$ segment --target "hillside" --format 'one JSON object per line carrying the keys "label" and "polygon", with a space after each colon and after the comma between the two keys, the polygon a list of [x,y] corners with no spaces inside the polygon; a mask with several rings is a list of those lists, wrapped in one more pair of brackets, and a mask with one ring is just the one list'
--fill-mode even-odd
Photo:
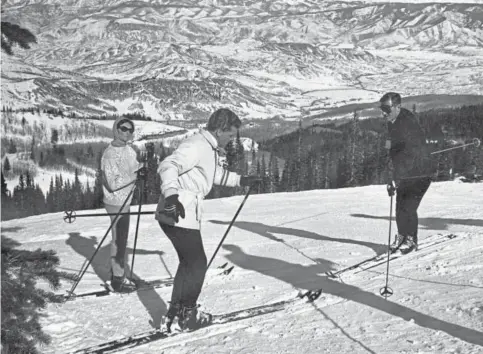
{"label": "hillside", "polygon": [[481,95],[483,89],[481,72],[483,35],[482,20],[483,7],[479,1],[462,3],[354,2],[329,1],[319,2],[300,0],[288,2],[276,0],[243,2],[220,0],[198,2],[169,0],[123,1],[98,2],[75,0],[6,0],[2,20],[17,23],[31,30],[37,36],[38,44],[28,51],[17,50],[19,56],[3,58],[2,67],[2,104],[14,108],[35,106],[61,108],[67,111],[85,114],[140,112],[158,120],[177,119],[182,120],[203,119],[218,106],[228,106],[248,119],[278,117],[289,119],[314,115],[331,114],[332,109],[355,103],[368,103],[376,101],[384,91],[395,90],[406,96],[437,95]]}
{"label": "hillside", "polygon": [[[126,353],[255,353],[333,352],[342,353],[483,353],[483,318],[481,253],[483,249],[483,225],[481,221],[483,192],[480,185],[452,182],[433,183],[421,205],[419,222],[421,243],[453,233],[456,238],[390,263],[389,285],[395,294],[386,300],[379,295],[379,289],[385,285],[385,264],[365,271],[359,270],[342,276],[342,281],[328,279],[324,274],[387,251],[389,200],[383,186],[379,186],[250,196],[220,251],[208,276],[200,301],[207,311],[223,313],[291,298],[300,290],[322,287],[323,293],[312,305],[300,302],[278,312],[221,326],[216,326],[122,351]],[[44,330],[53,337],[52,346],[42,348],[43,353],[69,352],[152,329],[150,324],[159,325],[166,310],[171,288],[141,291],[130,295],[80,299],[47,308],[42,323]],[[61,269],[76,272],[93,252],[109,224],[107,217],[78,218],[74,224],[62,223],[62,213],[58,213],[2,222],[2,235],[16,239],[26,249],[55,249],[61,259]],[[176,253],[150,215],[141,218],[134,273],[142,279],[158,279],[173,275],[177,265]],[[237,197],[207,201],[205,207],[204,240],[207,256],[211,256],[242,199]],[[98,289],[100,282],[108,276],[107,264],[109,248],[105,243],[77,288],[78,293]],[[227,262],[235,267],[230,276],[215,276],[215,268]],[[131,221],[131,248],[136,223]],[[142,210],[155,210],[153,204]],[[70,287],[66,283],[62,291]]]}

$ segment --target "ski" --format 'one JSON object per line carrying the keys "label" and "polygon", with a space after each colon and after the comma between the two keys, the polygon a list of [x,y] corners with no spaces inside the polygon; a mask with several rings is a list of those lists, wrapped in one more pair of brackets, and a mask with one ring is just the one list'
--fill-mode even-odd
{"label": "ski", "polygon": [[[107,281],[101,284],[100,284],[102,288],[98,290],[83,293],[68,295],[70,294],[62,295],[58,295],[61,300],[66,301],[70,301],[81,298],[97,297],[101,297],[108,296],[114,294],[128,294],[139,291],[157,289],[172,286],[175,278],[166,278],[164,279],[160,279],[149,281],[140,281],[136,284],[127,284],[123,285],[123,290],[119,292],[114,291],[110,285],[111,284]],[[220,272],[212,275],[229,275],[233,270],[235,266],[228,267],[227,269],[228,262],[223,265],[216,268],[221,270]]]}
{"label": "ski", "polygon": [[[199,329],[200,330],[216,325],[224,324],[232,322],[244,320],[255,317],[284,310],[287,306],[307,297],[307,302],[313,302],[322,294],[321,288],[316,290],[309,290],[304,293],[300,293],[294,298],[264,305],[259,306],[218,315],[213,315],[212,323]],[[159,340],[172,337],[184,333],[191,333],[189,332],[175,332],[169,333],[163,330],[150,330],[152,331],[143,332],[136,335],[115,340],[72,352],[72,354],[80,354],[107,353],[130,348],[149,343]]]}
{"label": "ski", "polygon": [[[347,273],[360,267],[361,271],[373,268],[387,261],[387,253],[377,255],[363,260],[347,267],[334,272],[329,271],[324,273],[331,278],[338,278],[342,274]],[[438,234],[434,237],[430,237],[426,239],[419,244],[417,252],[436,245],[454,238],[458,236],[454,234],[441,235],[443,234]],[[414,251],[405,255],[397,252],[390,255],[390,261],[410,254],[416,251]],[[370,265],[369,268],[362,268],[366,265]]]}
{"label": "ski", "polygon": [[[417,251],[412,251],[406,254],[400,252],[396,252],[390,255],[389,261],[393,261],[400,258],[409,256],[412,254],[417,253],[424,250],[446,242],[453,239],[458,236],[454,234],[450,234],[436,240],[424,243],[419,246]],[[355,274],[374,268],[378,266],[387,262],[387,254],[383,259],[369,266],[364,268],[354,273]]]}
{"label": "ski", "polygon": [[97,297],[101,297],[110,295],[114,293],[121,294],[128,294],[133,292],[154,289],[166,287],[173,285],[174,278],[166,278],[164,279],[160,279],[149,281],[144,281],[140,282],[136,285],[131,285],[127,284],[123,286],[123,291],[119,292],[114,292],[110,286],[107,282],[101,284],[102,289],[83,293],[68,295],[58,295],[65,301],[71,301],[80,298]]}

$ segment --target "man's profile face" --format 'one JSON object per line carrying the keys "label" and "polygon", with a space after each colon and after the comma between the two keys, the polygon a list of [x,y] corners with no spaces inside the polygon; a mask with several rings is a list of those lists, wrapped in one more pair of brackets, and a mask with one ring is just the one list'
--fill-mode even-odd
{"label": "man's profile face", "polygon": [[401,105],[399,104],[393,105],[389,102],[387,103],[381,103],[380,108],[384,118],[385,118],[389,121],[392,122],[396,119],[399,114],[401,109]]}
{"label": "man's profile face", "polygon": [[226,131],[219,129],[216,131],[216,135],[218,143],[220,147],[225,147],[228,143],[230,141],[234,139],[237,133],[238,129],[234,126],[232,126],[230,130]]}

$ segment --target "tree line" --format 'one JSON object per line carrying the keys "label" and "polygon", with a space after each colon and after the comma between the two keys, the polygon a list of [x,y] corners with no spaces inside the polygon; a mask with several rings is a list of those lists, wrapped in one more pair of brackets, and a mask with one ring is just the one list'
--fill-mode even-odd
{"label": "tree line", "polygon": [[[358,112],[354,112],[352,120],[339,126],[334,123],[325,125],[314,125],[268,141],[261,145],[262,149],[269,151],[277,157],[285,161],[283,171],[279,179],[267,168],[266,173],[273,185],[265,187],[261,192],[267,192],[274,189],[281,192],[331,188],[338,188],[386,183],[389,175],[389,161],[385,143],[388,138],[386,122],[381,118],[359,119]],[[483,104],[450,109],[431,110],[419,113],[414,111],[427,137],[429,153],[471,142],[473,138],[483,138]],[[474,180],[483,174],[483,153],[482,148],[470,147],[457,149],[431,156],[432,178],[438,181],[449,180],[458,175]]]}
{"label": "tree line", "polygon": [[[300,126],[298,130],[263,143],[259,151],[245,151],[239,133],[234,141],[227,145],[222,159],[225,167],[240,174],[255,174],[265,177],[263,183],[252,193],[269,193],[350,187],[386,183],[388,176],[388,156],[384,145],[388,137],[385,121],[379,118],[360,119],[356,111],[352,120],[339,126],[334,124],[316,125],[305,128]],[[46,212],[102,208],[101,151],[96,156],[97,169],[94,184],[82,186],[76,169],[73,183],[64,179],[61,174],[52,178],[49,189],[45,196],[29,174],[19,176],[19,185],[10,193],[6,188],[2,174],[2,219],[34,215]],[[434,151],[465,143],[483,135],[483,105],[421,112],[417,116],[428,138],[429,148]],[[481,148],[469,147],[435,155],[433,162],[434,180],[448,180],[459,174],[469,178],[483,175],[483,153]],[[142,193],[143,203],[151,204],[157,203],[160,193],[160,178],[157,172],[158,164],[174,150],[161,145],[155,149],[154,143],[146,143],[146,162],[148,172]],[[245,189],[215,186],[206,199],[226,197],[245,193]],[[139,183],[135,190],[132,205],[139,204]]]}

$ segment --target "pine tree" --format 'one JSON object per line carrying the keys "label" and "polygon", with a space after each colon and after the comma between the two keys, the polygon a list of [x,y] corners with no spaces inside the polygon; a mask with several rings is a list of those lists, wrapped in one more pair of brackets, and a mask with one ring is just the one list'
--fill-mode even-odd
{"label": "pine tree", "polygon": [[25,187],[26,189],[34,187],[33,186],[33,179],[30,175],[30,172],[28,171],[26,171],[25,183]]}
{"label": "pine tree", "polygon": [[52,145],[53,143],[54,149],[55,149],[57,145],[59,137],[59,133],[57,129],[52,129],[51,140]]}
{"label": "pine tree", "polygon": [[246,174],[247,172],[248,171],[244,171],[245,165],[245,158],[244,147],[241,141],[240,135],[239,131],[237,131],[237,135],[235,143],[236,164],[236,171],[240,174]]}
{"label": "pine tree", "polygon": [[270,155],[268,171],[269,177],[269,182],[270,184],[268,190],[269,193],[274,193],[278,192],[279,188],[280,178],[279,174],[278,161],[272,151]]}
{"label": "pine tree", "polygon": [[52,177],[50,182],[49,189],[49,190],[46,197],[46,205],[48,212],[53,212],[57,209],[55,207],[56,203],[55,196],[54,179]]}
{"label": "pine tree", "polygon": [[98,152],[97,162],[97,166],[95,182],[93,188],[93,197],[92,201],[93,203],[92,208],[97,208],[101,206],[103,196],[103,192],[102,185],[103,187],[102,172],[101,160],[102,158],[102,152]]}
{"label": "pine tree", "polygon": [[37,43],[34,35],[30,31],[10,22],[2,21],[1,24],[1,34],[2,32],[1,41],[1,48],[5,53],[9,55],[13,55],[13,51],[12,48],[15,43],[24,49],[29,49],[31,43]]}
{"label": "pine tree", "polygon": [[5,157],[3,165],[3,173],[4,171],[7,176],[8,174],[11,169],[11,167],[8,157]]}
{"label": "pine tree", "polygon": [[41,167],[45,165],[44,159],[44,155],[42,151],[40,154],[39,162],[39,166]]}
{"label": "pine tree", "polygon": [[25,190],[26,186],[23,174],[20,174],[19,178],[19,182],[18,186],[19,190]]}
{"label": "pine tree", "polygon": [[12,201],[9,190],[8,191],[7,185],[5,181],[3,173],[1,175],[1,220],[5,221],[15,217],[16,211],[14,210],[14,206],[12,205]]}
{"label": "pine tree", "polygon": [[349,179],[347,183],[348,186],[357,186],[361,184],[362,177],[361,174],[362,170],[361,163],[363,160],[363,155],[362,157],[363,149],[359,143],[361,133],[360,129],[359,120],[359,114],[356,110],[354,112],[352,123],[352,129],[350,137],[349,154],[348,158],[349,168]]}
{"label": "pine tree", "polygon": [[2,198],[10,196],[7,194],[9,194],[6,182],[4,176],[3,171],[1,174],[1,192]]}
{"label": "pine tree", "polygon": [[282,172],[282,176],[280,180],[280,191],[286,192],[290,191],[291,180],[290,171],[291,162],[290,157],[289,158],[285,160],[284,168]]}
{"label": "pine tree", "polygon": [[13,140],[14,139],[10,139],[9,146],[7,151],[9,152],[7,153],[13,154],[17,152],[17,149],[15,144]]}
{"label": "pine tree", "polygon": [[33,137],[32,140],[30,154],[30,159],[34,161],[35,163],[35,137]]}
{"label": "pine tree", "polygon": [[58,271],[59,259],[53,250],[44,251],[40,249],[33,251],[15,249],[21,244],[2,235],[1,250],[1,273],[2,277],[1,296],[2,307],[1,332],[2,353],[24,353],[35,354],[40,353],[36,347],[39,344],[49,344],[50,337],[43,332],[40,324],[41,310],[45,308],[48,302],[60,303],[62,298],[49,291],[42,290],[36,286],[39,279],[45,281],[55,290],[59,289],[61,280],[73,281],[77,277],[73,274]]}
{"label": "pine tree", "polygon": [[71,199],[72,204],[70,206],[76,210],[81,210],[82,206],[82,196],[83,192],[82,189],[82,185],[79,179],[79,173],[77,167],[75,170],[74,181],[71,194],[72,196],[72,201]]}

